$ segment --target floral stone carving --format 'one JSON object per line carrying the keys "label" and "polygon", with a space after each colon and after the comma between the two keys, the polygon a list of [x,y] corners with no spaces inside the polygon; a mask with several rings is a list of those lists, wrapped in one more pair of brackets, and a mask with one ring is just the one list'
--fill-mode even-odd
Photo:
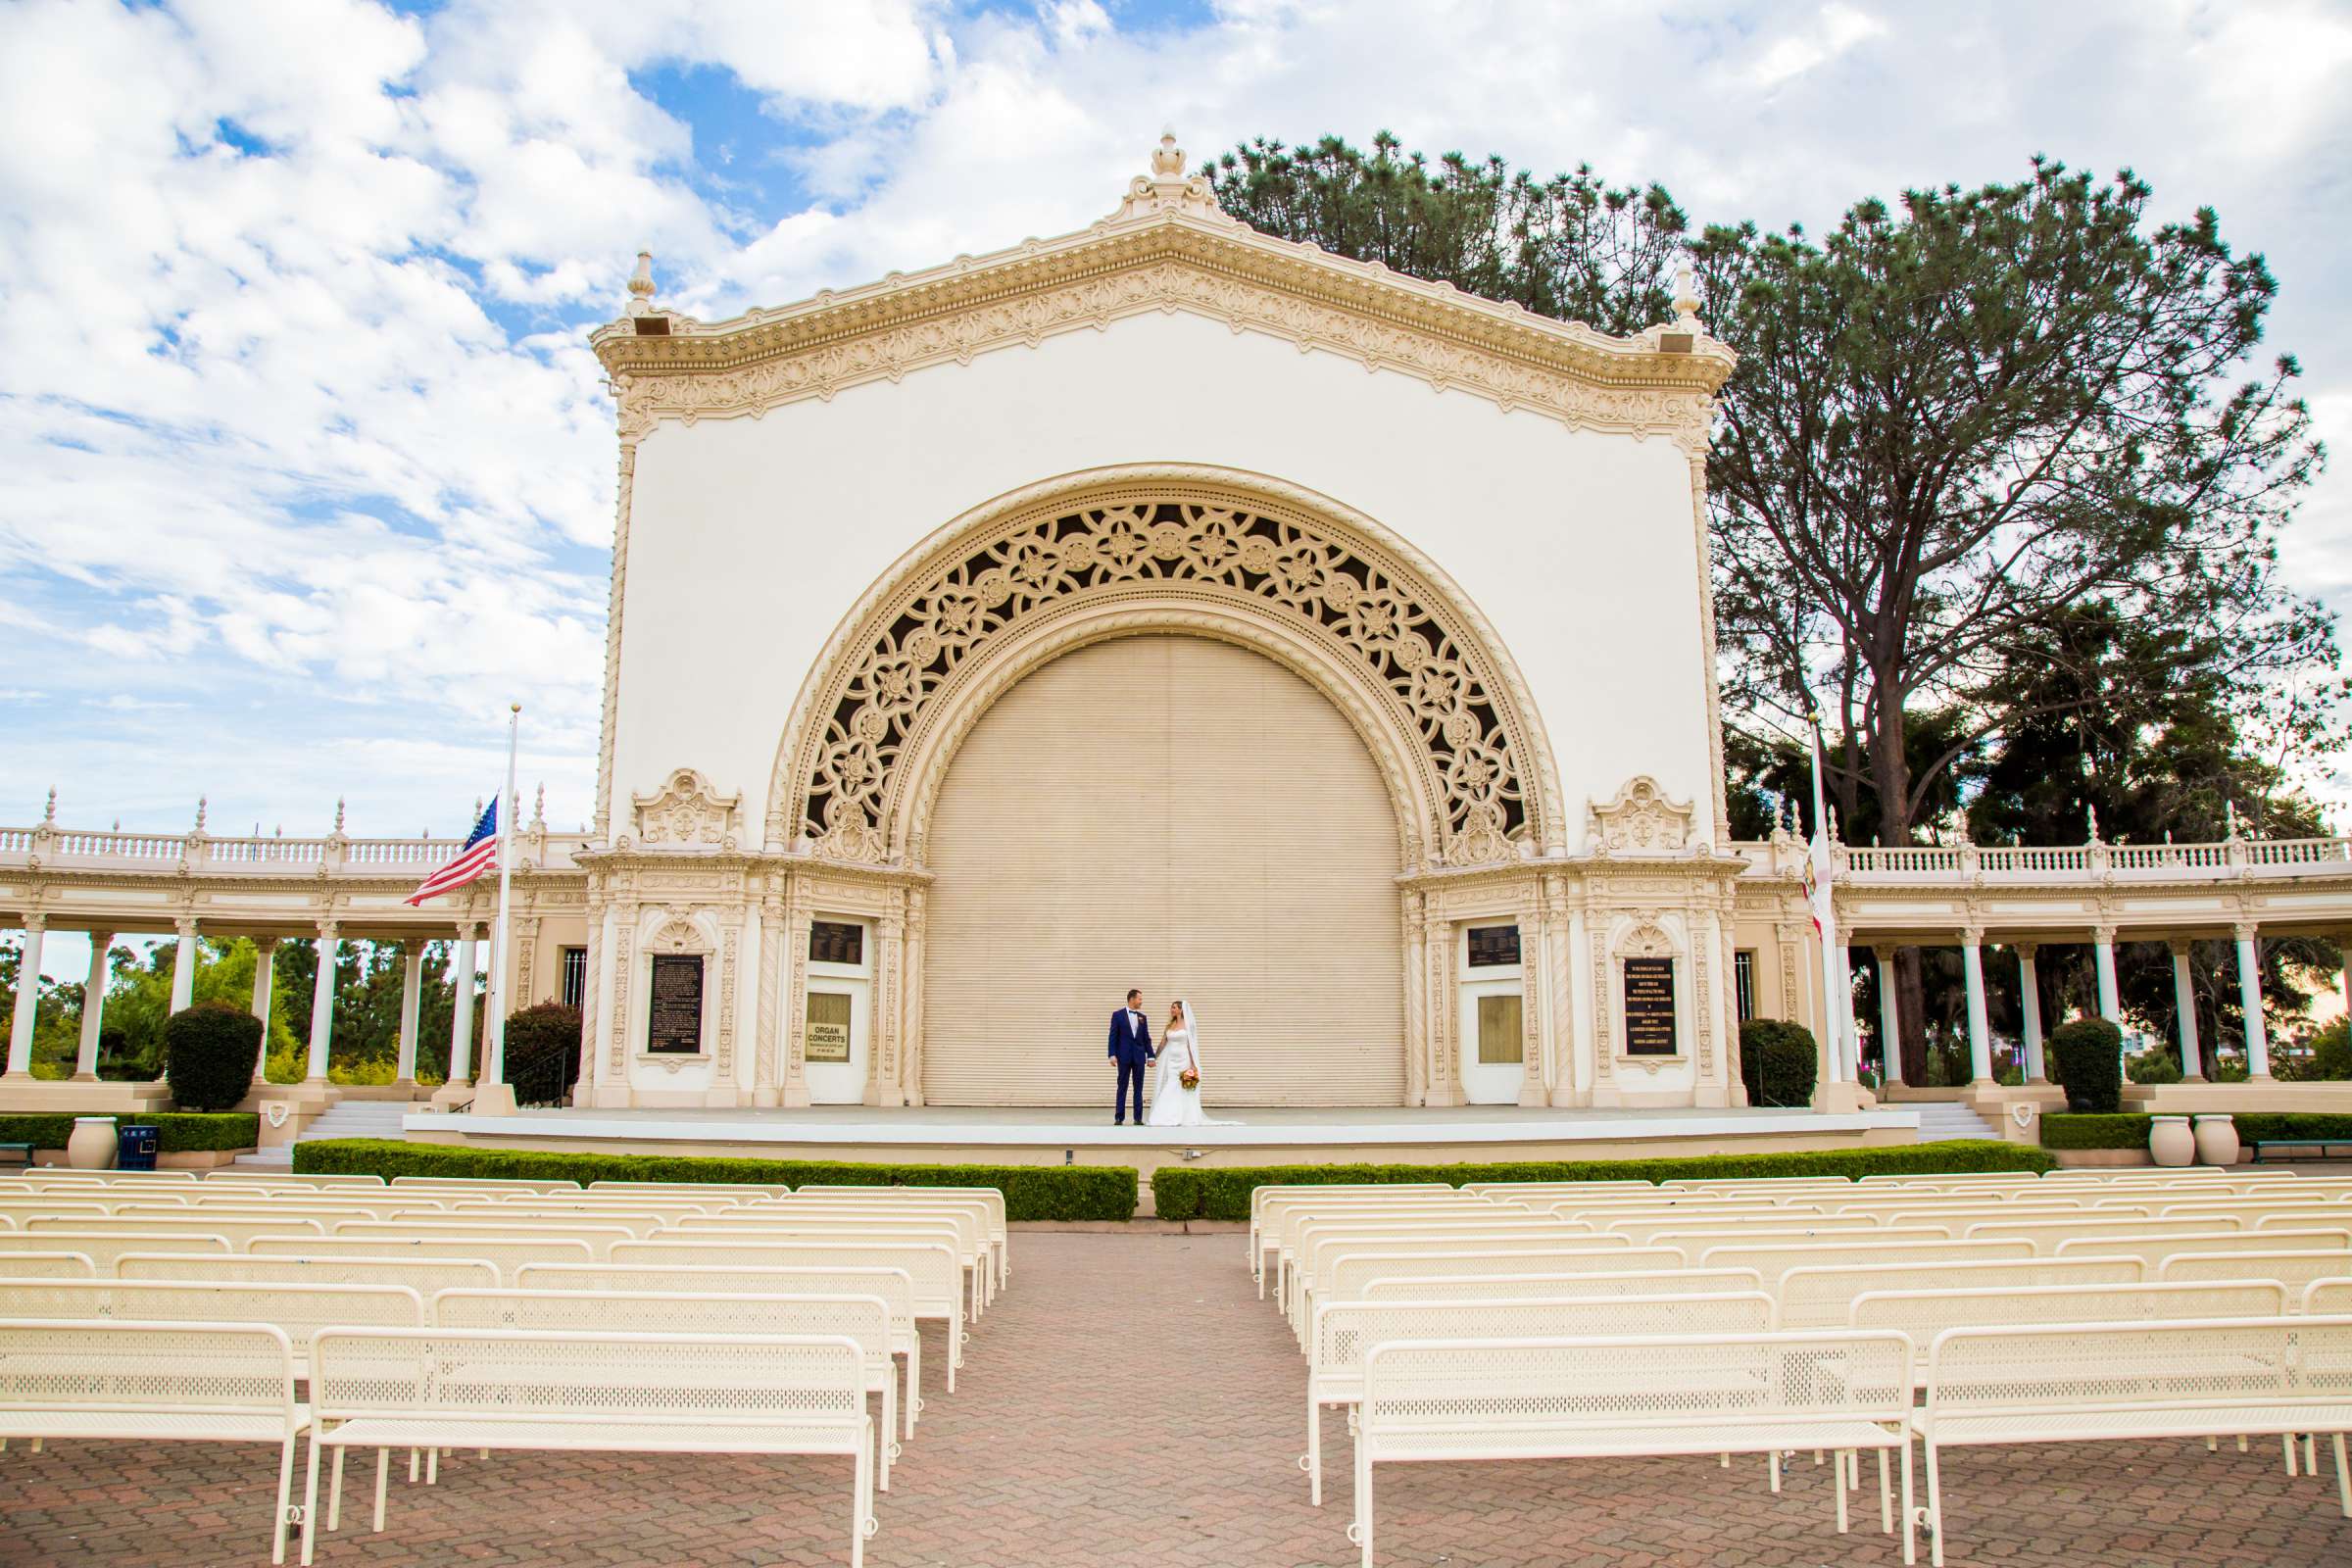
{"label": "floral stone carving", "polygon": [[1609,803],[1588,807],[1588,838],[1592,853],[1603,855],[1659,855],[1688,853],[1692,847],[1693,806],[1688,801],[1677,803],[1666,796],[1655,780],[1643,775],[1629,781]]}
{"label": "floral stone carving", "polygon": [[998,536],[964,545],[867,623],[879,627],[840,684],[824,697],[822,733],[803,748],[791,796],[802,804],[797,829],[827,858],[872,861],[888,855],[890,806],[900,762],[956,673],[1051,609],[1077,596],[1159,583],[1208,589],[1277,608],[1328,652],[1361,669],[1395,696],[1442,790],[1446,858],[1461,865],[1508,858],[1529,833],[1532,787],[1522,763],[1504,682],[1477,645],[1400,565],[1299,520],[1257,514],[1244,508],[1172,501],[1095,505],[1022,519]]}
{"label": "floral stone carving", "polygon": [[737,845],[741,795],[718,796],[708,779],[693,768],[679,768],[670,775],[663,789],[652,795],[634,795],[638,842],[642,847],[679,849],[707,848],[732,849]]}

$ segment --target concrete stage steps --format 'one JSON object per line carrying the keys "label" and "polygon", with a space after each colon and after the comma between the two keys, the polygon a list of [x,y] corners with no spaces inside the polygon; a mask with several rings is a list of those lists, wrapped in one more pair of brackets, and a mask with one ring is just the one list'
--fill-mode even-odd
{"label": "concrete stage steps", "polygon": [[339,1138],[376,1138],[397,1140],[403,1137],[402,1119],[416,1107],[408,1101],[371,1101],[344,1100],[329,1107],[299,1133],[294,1141],[240,1155],[234,1163],[239,1167],[290,1168],[294,1142]]}
{"label": "concrete stage steps", "polygon": [[1955,1101],[1907,1100],[1897,1103],[1899,1108],[1918,1112],[1920,1119],[1919,1139],[1922,1143],[1983,1139],[1997,1141],[2002,1134],[1968,1104]]}

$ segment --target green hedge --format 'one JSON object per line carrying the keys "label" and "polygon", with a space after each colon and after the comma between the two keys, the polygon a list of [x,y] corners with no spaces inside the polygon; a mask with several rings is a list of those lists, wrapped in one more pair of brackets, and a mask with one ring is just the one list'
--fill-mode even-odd
{"label": "green hedge", "polygon": [[[259,1117],[252,1113],[155,1112],[142,1114],[117,1113],[118,1126],[152,1125],[159,1128],[159,1152],[167,1153],[242,1150],[258,1147]],[[41,1149],[64,1149],[73,1129],[74,1114],[0,1114],[0,1143],[28,1142]]]}
{"label": "green hedge", "polygon": [[[2150,1114],[2061,1114],[2041,1117],[2040,1141],[2043,1148],[2058,1150],[2146,1149],[2149,1135]],[[2232,1118],[2238,1137],[2250,1154],[2252,1144],[2259,1140],[2336,1138],[2352,1144],[2352,1114],[2294,1112],[2235,1112]]]}
{"label": "green hedge", "polygon": [[649,1155],[475,1148],[390,1140],[350,1139],[302,1142],[293,1149],[297,1173],[373,1173],[390,1180],[403,1175],[594,1181],[645,1181],[779,1184],[884,1184],[902,1186],[994,1187],[1004,1195],[1007,1220],[1131,1220],[1138,1203],[1138,1172],[1131,1167],[865,1163],[757,1158]]}
{"label": "green hedge", "polygon": [[2039,1138],[2042,1148],[2056,1150],[2145,1150],[2148,1145],[2151,1115],[2143,1113],[2059,1113],[2041,1116],[2039,1123]]}
{"label": "green hedge", "polygon": [[1156,1211],[1161,1220],[1248,1220],[1252,1190],[1263,1185],[1422,1182],[1444,1181],[1456,1186],[1474,1182],[1726,1179],[1827,1175],[1941,1174],[1983,1171],[2047,1171],[2056,1161],[2036,1149],[1995,1141],[1979,1140],[1894,1147],[1634,1159],[1427,1165],[1346,1164],[1225,1168],[1162,1168],[1152,1178]]}
{"label": "green hedge", "polygon": [[2323,1139],[2352,1141],[2352,1114],[2311,1113],[2249,1112],[2233,1114],[2234,1127],[2249,1155],[2252,1144],[2259,1140],[2295,1139]]}

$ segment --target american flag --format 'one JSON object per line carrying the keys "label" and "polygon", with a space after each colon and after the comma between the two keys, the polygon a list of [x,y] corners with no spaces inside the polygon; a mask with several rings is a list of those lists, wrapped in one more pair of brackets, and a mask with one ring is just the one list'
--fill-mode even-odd
{"label": "american flag", "polygon": [[499,800],[494,796],[475,823],[458,855],[431,873],[406,902],[412,906],[419,906],[426,900],[461,888],[497,867]]}

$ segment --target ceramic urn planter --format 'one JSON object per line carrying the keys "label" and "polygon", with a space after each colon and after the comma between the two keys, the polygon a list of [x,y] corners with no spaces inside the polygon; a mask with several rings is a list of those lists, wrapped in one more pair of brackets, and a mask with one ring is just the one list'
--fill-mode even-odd
{"label": "ceramic urn planter", "polygon": [[2237,1162],[2240,1152],[2240,1140],[2235,1132],[2232,1116],[2221,1113],[2198,1114],[2194,1118],[2194,1143],[2199,1162],[2207,1165],[2230,1166]]}
{"label": "ceramic urn planter", "polygon": [[2148,1146],[2153,1163],[2160,1167],[2184,1167],[2193,1163],[2198,1152],[2187,1115],[2156,1115],[2151,1120]]}
{"label": "ceramic urn planter", "polygon": [[117,1153],[117,1133],[116,1118],[112,1116],[76,1116],[67,1146],[68,1164],[74,1169],[105,1170],[114,1167]]}

